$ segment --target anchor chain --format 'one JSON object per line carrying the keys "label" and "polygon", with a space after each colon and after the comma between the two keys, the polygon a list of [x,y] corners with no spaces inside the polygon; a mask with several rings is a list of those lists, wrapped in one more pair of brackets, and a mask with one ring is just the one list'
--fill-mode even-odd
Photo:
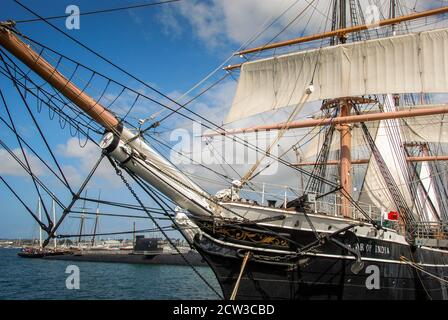
{"label": "anchor chain", "polygon": [[132,187],[124,176],[122,171],[113,160],[107,155],[108,159],[114,168],[116,173],[120,178],[135,199],[148,216],[152,221],[157,228],[181,257],[184,261],[195,273],[219,298],[223,298],[222,296],[199,272],[186,258],[183,254],[177,247],[175,244],[152,216],[145,206],[140,198],[136,193]]}

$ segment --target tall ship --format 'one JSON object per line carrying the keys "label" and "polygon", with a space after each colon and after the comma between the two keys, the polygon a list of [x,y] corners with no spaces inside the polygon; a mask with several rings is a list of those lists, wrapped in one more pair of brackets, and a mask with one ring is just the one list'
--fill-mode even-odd
{"label": "tall ship", "polygon": [[[285,114],[281,122],[246,127],[214,126],[204,135],[211,139],[229,139],[256,151],[260,157],[244,175],[228,182],[227,188],[215,193],[206,190],[154,148],[146,135],[152,131],[131,128],[98,98],[88,95],[83,88],[76,85],[73,77],[58,68],[60,60],[51,64],[42,53],[35,50],[36,43],[18,31],[12,21],[1,23],[0,44],[2,48],[3,73],[30,95],[38,88],[28,77],[31,72],[47,82],[57,93],[53,97],[67,101],[105,132],[99,144],[103,155],[143,208],[145,204],[136,194],[130,181],[141,187],[161,206],[168,201],[175,214],[172,222],[186,240],[201,254],[215,274],[225,299],[448,299],[448,204],[446,170],[448,133],[445,122],[448,106],[433,97],[448,92],[448,29],[406,30],[408,24],[444,19],[448,6],[399,16],[397,1],[391,1],[390,16],[369,20],[358,7],[359,1],[332,1],[328,27],[324,32],[238,51],[235,56],[243,58],[244,62],[226,67],[226,72],[239,72],[237,90],[225,123],[231,124],[265,112]],[[290,161],[272,151],[282,138],[296,130],[304,130],[306,143],[298,152],[298,162]],[[262,174],[274,163],[288,167],[300,176],[301,182],[287,188],[273,186],[268,175],[261,184]],[[240,136],[268,132],[275,136],[266,147],[260,147],[245,140]],[[44,227],[50,240],[60,225],[61,220]],[[303,106],[315,109],[311,117],[304,117]],[[174,112],[185,109],[186,105],[174,105]],[[13,67],[19,60],[22,67]]]}

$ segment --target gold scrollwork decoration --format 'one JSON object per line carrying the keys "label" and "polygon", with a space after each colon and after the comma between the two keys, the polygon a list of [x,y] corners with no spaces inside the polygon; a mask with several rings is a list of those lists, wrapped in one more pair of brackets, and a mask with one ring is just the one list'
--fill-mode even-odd
{"label": "gold scrollwork decoration", "polygon": [[259,244],[280,246],[283,247],[288,247],[288,241],[274,235],[271,235],[258,232],[250,231],[243,230],[230,227],[225,227],[215,226],[214,229],[212,224],[207,223],[203,226],[209,228],[209,230],[214,230],[214,233],[220,235],[239,241],[245,241]]}

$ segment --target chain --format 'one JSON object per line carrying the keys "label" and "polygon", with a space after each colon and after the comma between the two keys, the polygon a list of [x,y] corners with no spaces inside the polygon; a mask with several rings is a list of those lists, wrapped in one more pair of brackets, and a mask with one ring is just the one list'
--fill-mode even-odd
{"label": "chain", "polygon": [[115,170],[116,174],[120,177],[122,181],[135,199],[148,216],[152,221],[159,231],[160,231],[170,244],[177,252],[185,262],[196,274],[200,278],[219,298],[224,299],[221,295],[199,272],[186,258],[169,237],[166,233],[152,216],[150,212],[146,208],[141,200],[127,180],[124,176],[122,171],[116,164],[113,159],[108,156],[108,158]]}

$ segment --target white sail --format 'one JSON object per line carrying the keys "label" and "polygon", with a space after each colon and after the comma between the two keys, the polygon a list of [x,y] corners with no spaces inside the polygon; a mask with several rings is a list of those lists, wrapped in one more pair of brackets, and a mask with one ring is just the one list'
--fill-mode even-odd
{"label": "white sail", "polygon": [[244,63],[241,68],[241,73],[235,98],[225,122],[229,123],[264,112],[298,104],[310,82],[314,83],[314,92],[309,96],[308,102],[341,97],[375,94],[402,93],[448,93],[448,28],[418,33],[322,48]]}
{"label": "white sail", "polygon": [[372,157],[369,163],[367,171],[365,175],[365,179],[359,196],[358,201],[371,204],[380,209],[384,212],[387,212],[395,208],[395,206],[392,198],[387,190],[387,187],[376,162]]}
{"label": "white sail", "polygon": [[419,176],[422,183],[419,189],[425,188],[423,190],[419,190],[419,195],[421,203],[422,203],[425,221],[436,222],[440,221],[438,213],[441,211],[441,207],[437,197],[437,194],[434,186],[434,182],[428,162],[423,162],[420,169]]}
{"label": "white sail", "polygon": [[403,118],[401,127],[403,132],[405,136],[405,140],[409,142],[425,142],[437,144],[440,143],[448,143],[448,117],[443,114],[441,115],[436,115],[404,119]]}
{"label": "white sail", "polygon": [[[399,130],[399,119],[385,120],[380,122],[375,139],[375,144],[385,163],[401,194],[409,207],[413,209],[413,200],[409,185],[409,174],[407,170],[407,162],[405,158],[405,154],[403,148],[403,139],[401,130]],[[371,203],[386,212],[396,210],[396,206],[388,190],[387,185],[382,175],[378,163],[372,154],[369,164],[359,199],[362,202]],[[390,111],[394,111],[395,107],[389,95],[384,107]]]}

